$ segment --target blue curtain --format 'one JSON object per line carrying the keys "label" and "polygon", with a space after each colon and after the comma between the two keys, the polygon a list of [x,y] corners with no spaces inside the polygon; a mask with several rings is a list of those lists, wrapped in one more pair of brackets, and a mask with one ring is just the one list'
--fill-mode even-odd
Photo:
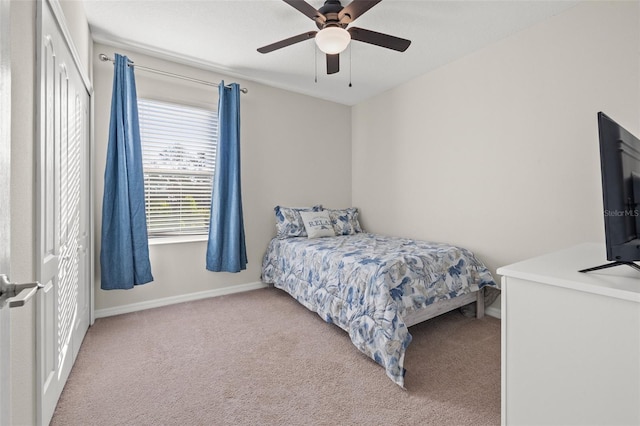
{"label": "blue curtain", "polygon": [[116,54],[115,59],[110,125],[104,181],[104,190],[102,212],[101,251],[100,255],[101,273],[101,288],[105,290],[118,289],[130,289],[137,285],[148,283],[153,280],[149,258],[144,193],[144,184],[141,147],[134,71],[127,57]]}
{"label": "blue curtain", "polygon": [[240,89],[238,84],[232,84],[227,88],[222,80],[219,86],[218,122],[219,121],[217,154],[212,196],[208,243],[206,257],[206,268],[211,271],[237,272],[246,269],[247,260],[241,196],[240,163]]}

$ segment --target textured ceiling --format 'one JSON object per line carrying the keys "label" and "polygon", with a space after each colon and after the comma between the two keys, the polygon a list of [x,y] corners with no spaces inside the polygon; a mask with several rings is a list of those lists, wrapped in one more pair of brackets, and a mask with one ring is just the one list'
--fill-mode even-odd
{"label": "textured ceiling", "polygon": [[[193,64],[229,75],[250,80],[348,105],[353,105],[464,56],[559,13],[575,5],[577,1],[527,1],[523,0],[481,1],[384,0],[356,20],[352,25],[413,40],[411,46],[403,53],[355,41],[341,56],[341,71],[327,76],[323,55],[317,53],[312,39],[266,54],[257,53],[257,48],[298,34],[317,29],[313,21],[289,5],[279,0],[84,0],[85,9],[94,38],[98,42],[174,57],[176,61]],[[324,1],[308,0],[313,7],[320,8]],[[343,0],[345,6],[351,1]]]}

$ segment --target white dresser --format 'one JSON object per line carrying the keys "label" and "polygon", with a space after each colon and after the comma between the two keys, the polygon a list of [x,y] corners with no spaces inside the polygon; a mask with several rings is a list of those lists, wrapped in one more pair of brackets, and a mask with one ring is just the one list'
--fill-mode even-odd
{"label": "white dresser", "polygon": [[575,247],[499,268],[497,272],[502,276],[502,425],[640,425],[640,273],[627,265],[589,273],[579,273],[578,270],[607,263],[604,244],[584,244]]}

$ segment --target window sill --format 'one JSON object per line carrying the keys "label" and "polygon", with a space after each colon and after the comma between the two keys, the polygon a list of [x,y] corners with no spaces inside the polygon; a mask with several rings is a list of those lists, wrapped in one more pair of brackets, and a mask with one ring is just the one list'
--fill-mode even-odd
{"label": "window sill", "polygon": [[208,235],[185,235],[183,236],[161,237],[150,238],[148,241],[149,246],[157,245],[176,244],[183,243],[200,242],[204,242],[208,241]]}

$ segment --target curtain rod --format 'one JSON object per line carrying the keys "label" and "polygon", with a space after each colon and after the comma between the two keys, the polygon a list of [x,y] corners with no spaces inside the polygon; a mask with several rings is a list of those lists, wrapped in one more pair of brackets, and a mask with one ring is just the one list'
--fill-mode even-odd
{"label": "curtain rod", "polygon": [[[134,66],[137,70],[138,69],[158,74],[185,80],[211,86],[219,87],[219,84],[186,76],[152,68],[144,66],[139,65],[135,65],[132,61],[128,63]],[[98,55],[101,61],[109,61],[114,62],[114,59],[110,58],[106,55],[102,53]],[[241,88],[240,91],[245,94],[249,92],[247,88]]]}

